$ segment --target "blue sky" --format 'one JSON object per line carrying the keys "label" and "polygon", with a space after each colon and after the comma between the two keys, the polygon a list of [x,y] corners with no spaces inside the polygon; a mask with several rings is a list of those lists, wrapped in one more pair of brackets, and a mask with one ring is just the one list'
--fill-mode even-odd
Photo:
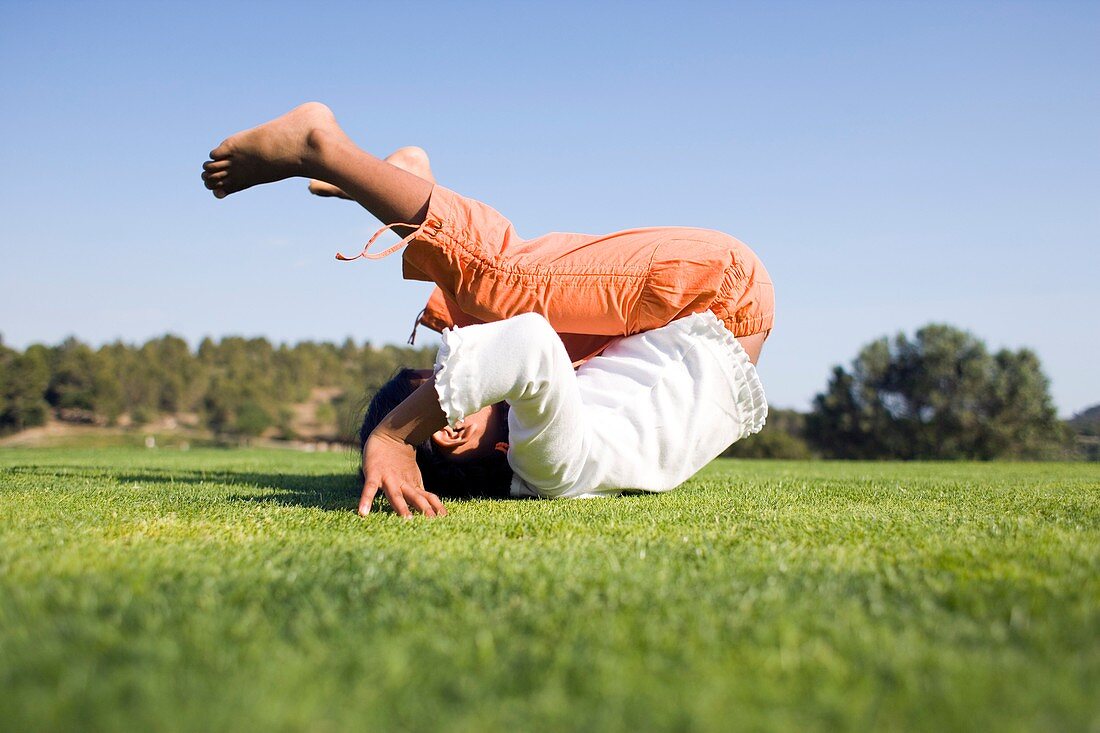
{"label": "blue sky", "polygon": [[722,228],[750,244],[762,257],[776,282],[779,319],[760,366],[772,405],[805,408],[830,372],[874,337],[936,321],[970,329],[994,347],[1031,347],[1040,354],[1063,416],[1100,401],[1100,287],[1100,2],[487,3],[61,3],[0,1],[0,143],[8,173],[0,179],[0,332],[9,345],[59,341],[70,333],[95,344],[118,338],[135,342],[170,331],[195,342],[205,335],[263,335],[273,339],[404,341],[429,288],[400,281],[400,261],[336,263],[335,251],[354,252],[378,225],[354,204],[310,197],[303,182],[282,183],[216,202],[197,178],[206,152],[224,137],[310,99],[328,102],[353,138],[376,155],[412,143],[428,149],[441,184],[496,206],[528,237],[552,230],[598,232],[652,224]]}

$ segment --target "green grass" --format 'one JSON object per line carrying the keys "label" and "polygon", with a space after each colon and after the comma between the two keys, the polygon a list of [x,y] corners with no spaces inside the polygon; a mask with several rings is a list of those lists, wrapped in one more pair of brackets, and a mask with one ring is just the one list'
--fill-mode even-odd
{"label": "green grass", "polygon": [[637,730],[1100,730],[1100,468],[1085,464],[930,464],[718,462],[671,495],[576,501],[451,502],[447,519],[405,521],[387,514],[358,519],[351,456],[258,451],[26,450],[0,450],[0,728],[7,730],[460,730],[632,731]]}

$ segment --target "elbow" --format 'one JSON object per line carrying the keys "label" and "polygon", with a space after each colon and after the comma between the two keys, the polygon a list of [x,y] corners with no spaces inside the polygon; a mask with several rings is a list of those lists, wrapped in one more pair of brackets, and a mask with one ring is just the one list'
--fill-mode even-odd
{"label": "elbow", "polygon": [[515,399],[528,399],[536,397],[549,389],[552,382],[572,373],[572,364],[560,338],[546,319],[540,314],[532,312],[511,318],[513,326],[521,336],[513,343],[519,352],[517,356],[523,366],[521,376],[516,385],[517,389],[511,397]]}
{"label": "elbow", "polygon": [[516,341],[516,345],[521,349],[524,355],[537,357],[541,365],[550,366],[557,358],[559,352],[564,353],[564,347],[559,337],[545,317],[538,313],[531,312],[511,318],[512,326],[520,336]]}

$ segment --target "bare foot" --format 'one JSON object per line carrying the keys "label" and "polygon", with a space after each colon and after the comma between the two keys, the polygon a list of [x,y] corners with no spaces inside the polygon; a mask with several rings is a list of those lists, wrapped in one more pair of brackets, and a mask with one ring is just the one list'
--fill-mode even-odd
{"label": "bare foot", "polygon": [[352,197],[348,196],[343,190],[336,186],[319,180],[314,179],[309,182],[308,188],[309,192],[315,195],[323,197],[337,197],[353,201]]}
{"label": "bare foot", "polygon": [[210,153],[210,160],[203,165],[204,171],[202,175],[205,185],[218,199],[256,185],[273,182],[294,176],[308,176],[313,173],[323,145],[344,135],[329,107],[312,101],[302,105],[282,116],[264,124],[229,137]]}
{"label": "bare foot", "polygon": [[[385,162],[412,173],[435,184],[435,179],[430,166],[430,161],[426,152],[421,148],[414,146],[407,146],[398,149],[385,158]],[[314,179],[310,181],[308,188],[309,192],[320,197],[335,197],[352,200],[345,192],[336,186],[326,182]]]}

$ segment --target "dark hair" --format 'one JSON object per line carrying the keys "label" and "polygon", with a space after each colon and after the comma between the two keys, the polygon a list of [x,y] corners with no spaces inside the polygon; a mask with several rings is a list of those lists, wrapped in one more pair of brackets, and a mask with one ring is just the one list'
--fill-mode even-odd
{"label": "dark hair", "polygon": [[[509,495],[513,473],[504,453],[494,450],[488,457],[458,462],[437,451],[430,438],[415,449],[417,463],[428,491],[445,497],[505,497]],[[422,381],[414,369],[401,369],[375,393],[368,405],[359,432],[361,453],[370,434],[385,417],[417,388]]]}

